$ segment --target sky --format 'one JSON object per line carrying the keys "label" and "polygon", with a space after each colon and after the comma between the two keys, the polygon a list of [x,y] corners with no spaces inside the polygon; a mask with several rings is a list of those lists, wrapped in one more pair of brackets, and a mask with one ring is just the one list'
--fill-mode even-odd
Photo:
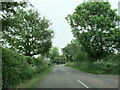
{"label": "sky", "polygon": [[[53,46],[59,47],[58,48],[61,54],[61,48],[64,48],[67,44],[71,42],[71,40],[75,37],[73,37],[69,23],[68,24],[66,20],[65,19],[65,18],[68,14],[72,14],[74,11],[74,10],[77,6],[78,5],[82,3],[84,1],[82,0],[29,0],[29,2],[31,2],[34,6],[34,8],[38,10],[38,11],[41,15],[46,17],[46,18],[52,22],[52,26],[51,26],[54,31],[54,35],[55,35],[52,41],[53,41]],[[114,9],[118,8],[118,1],[120,1],[120,0],[109,0],[110,3],[112,7],[112,9]]]}

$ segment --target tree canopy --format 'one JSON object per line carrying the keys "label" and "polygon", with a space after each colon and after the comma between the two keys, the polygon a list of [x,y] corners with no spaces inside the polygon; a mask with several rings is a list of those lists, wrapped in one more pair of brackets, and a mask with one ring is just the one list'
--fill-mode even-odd
{"label": "tree canopy", "polygon": [[57,47],[52,47],[49,52],[48,58],[49,56],[50,60],[52,63],[57,62],[60,55],[59,51]]}
{"label": "tree canopy", "polygon": [[83,3],[77,6],[73,14],[69,14],[66,18],[66,19],[70,25],[74,36],[77,40],[79,43],[89,55],[90,56],[93,58],[101,58],[110,53],[112,53],[116,51],[118,51],[120,45],[119,44],[119,39],[120,29],[118,27],[118,23],[120,20],[120,16],[117,15],[116,10],[111,9],[111,4],[110,6],[109,2],[85,2],[87,3]]}
{"label": "tree canopy", "polygon": [[80,46],[76,40],[72,40],[70,44],[68,44],[63,48],[62,49],[63,56],[65,56],[67,62],[68,61],[85,61],[87,58],[87,53],[86,53],[82,50],[82,46]]}
{"label": "tree canopy", "polygon": [[[10,13],[7,10],[4,5],[4,9],[8,12],[7,13],[3,13],[3,18],[2,16],[3,24],[3,35],[4,43],[8,45],[5,47],[10,47],[10,48],[23,54],[27,56],[31,56],[39,54],[44,55],[44,54],[49,52],[49,48],[52,46],[52,42],[51,40],[53,37],[53,31],[50,26],[52,25],[52,23],[44,17],[43,17],[39,14],[37,10],[33,9],[26,10],[23,8],[18,7],[18,8],[15,9],[15,13]],[[17,3],[11,2],[10,6],[11,5],[13,6]],[[10,18],[5,18],[8,17]],[[10,10],[12,10],[11,8]],[[9,13],[10,15],[9,17]],[[7,17],[4,17],[5,16]]]}

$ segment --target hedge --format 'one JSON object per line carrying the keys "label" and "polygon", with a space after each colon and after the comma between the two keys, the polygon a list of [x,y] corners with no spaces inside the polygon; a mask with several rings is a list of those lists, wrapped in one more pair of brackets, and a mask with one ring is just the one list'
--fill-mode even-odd
{"label": "hedge", "polygon": [[9,88],[14,87],[19,84],[29,79],[33,78],[33,77],[47,68],[48,68],[48,66],[47,62],[39,58],[40,59],[37,59],[27,56],[22,55],[18,53],[16,53],[16,52],[6,48],[3,48],[2,51],[3,55],[2,53],[2,85],[3,83],[2,87],[5,88]]}

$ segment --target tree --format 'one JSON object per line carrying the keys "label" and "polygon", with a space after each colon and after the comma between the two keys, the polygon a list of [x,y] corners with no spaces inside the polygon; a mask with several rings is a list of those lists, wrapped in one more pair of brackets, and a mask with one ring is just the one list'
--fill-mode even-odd
{"label": "tree", "polygon": [[[23,54],[27,56],[31,56],[39,54],[44,55],[46,53],[48,53],[49,49],[50,48],[52,44],[51,40],[53,36],[53,30],[51,30],[50,25],[51,27],[51,23],[44,17],[41,17],[39,13],[37,13],[39,12],[33,9],[28,10],[24,11],[26,10],[19,8],[17,10],[16,8],[16,13],[12,14],[10,18],[11,19],[9,19],[12,24],[12,25],[6,28],[4,28],[3,33],[4,33],[3,37],[4,41],[5,41],[9,44],[10,48]],[[3,19],[4,21],[4,18]]]}
{"label": "tree", "polygon": [[72,55],[73,57],[74,53],[74,47],[73,49],[71,44],[67,44],[66,47],[62,48],[63,57],[64,56],[65,56],[67,60],[65,61],[73,61]]}
{"label": "tree", "polygon": [[78,40],[72,40],[70,44],[69,44],[65,47],[62,49],[63,55],[64,56],[66,57],[67,61],[83,61],[87,60],[87,54],[82,50],[82,46],[79,45],[77,41]]}
{"label": "tree", "polygon": [[58,57],[58,62],[61,64],[63,64],[67,62],[65,58],[65,56],[61,55]]}
{"label": "tree", "polygon": [[118,45],[119,41],[118,40],[118,36],[120,32],[120,29],[118,28],[117,27],[120,20],[120,16],[117,15],[116,10],[111,9],[111,4],[110,6],[109,2],[88,2],[78,5],[77,7],[72,15],[68,15],[66,18],[72,29],[73,34],[76,39],[77,39],[79,43],[89,55],[92,58],[101,58],[110,53],[112,53],[118,50]]}
{"label": "tree", "polygon": [[5,12],[9,13],[7,12],[11,13],[15,13],[16,12],[15,8],[22,7],[20,8],[24,8],[28,6],[29,5],[30,5],[30,3],[28,4],[27,2],[1,2],[2,4],[2,12],[7,13]]}
{"label": "tree", "polygon": [[[1,11],[0,14],[1,12],[0,17],[1,28],[2,26],[1,31],[3,31],[9,27],[10,26],[12,26],[11,20],[10,19],[13,14],[16,13],[16,8],[25,8],[30,5],[31,7],[30,3],[24,2],[12,2],[13,1],[11,0],[11,2],[8,1],[9,2],[2,0],[0,3],[1,8],[0,6]],[[0,42],[5,45],[5,44],[2,39],[2,32],[0,32],[1,36],[0,38],[1,38]]]}
{"label": "tree", "polygon": [[58,62],[58,58],[60,55],[59,51],[57,47],[52,47],[49,52],[49,53],[48,57],[50,57],[50,61],[53,62],[51,63]]}
{"label": "tree", "polygon": [[3,32],[4,30],[9,28],[9,26],[12,26],[11,17],[12,15],[16,13],[16,8],[25,8],[29,6],[33,6],[29,3],[25,2],[1,2],[2,6],[2,10],[0,11],[2,11],[1,15],[2,19],[2,28]]}

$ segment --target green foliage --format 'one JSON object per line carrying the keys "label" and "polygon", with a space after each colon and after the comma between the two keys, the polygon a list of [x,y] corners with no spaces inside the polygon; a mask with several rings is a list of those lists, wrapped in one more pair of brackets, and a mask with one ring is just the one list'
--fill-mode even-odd
{"label": "green foliage", "polygon": [[3,50],[2,63],[2,67],[3,65],[2,69],[3,81],[3,87],[7,87],[7,86],[11,87],[11,85],[13,85],[17,83],[18,82],[20,82],[20,79],[17,78],[20,77],[21,71],[24,72],[25,72],[25,69],[24,69],[26,65],[25,64],[25,58],[20,55],[18,57],[18,54],[9,50],[10,49],[3,49],[2,52]]}
{"label": "green foliage", "polygon": [[[46,53],[48,53],[50,46],[51,48],[52,43],[51,39],[53,38],[53,30],[50,29],[51,23],[45,17],[41,17],[39,13],[34,9],[24,10],[26,9],[22,8],[19,7],[15,9],[15,13],[9,14],[8,16],[9,12],[5,13],[3,13],[2,21],[3,25],[3,31],[4,35],[3,36],[4,42],[7,48],[8,47],[9,47],[14,50],[27,56],[31,56],[39,54],[44,55]],[[10,24],[8,27],[8,23]],[[3,16],[5,15],[6,17]]]}
{"label": "green foliage", "polygon": [[82,49],[82,48],[76,41],[75,39],[74,41],[73,41],[65,47],[62,49],[63,55],[64,56],[65,56],[67,61],[81,61],[79,62],[83,61],[86,61],[88,57],[87,54],[88,53],[85,53]]}
{"label": "green foliage", "polygon": [[65,56],[61,55],[59,56],[57,62],[58,60],[59,64],[63,64],[67,62],[65,58]]}
{"label": "green foliage", "polygon": [[15,13],[15,8],[22,7],[24,8],[27,7],[28,3],[24,2],[2,2],[2,11],[4,12]]}
{"label": "green foliage", "polygon": [[58,61],[58,58],[60,55],[59,51],[57,47],[52,47],[49,52],[48,57],[49,57],[51,62],[53,63]]}
{"label": "green foliage", "polygon": [[14,88],[38,88],[38,87],[43,79],[48,75],[50,74],[48,73],[52,71],[51,70],[54,68],[52,67],[49,68],[38,74],[33,78],[24,82],[25,83],[21,83]]}
{"label": "green foliage", "polygon": [[110,73],[120,74],[118,70],[119,66],[118,64],[120,59],[120,55],[118,54],[119,55],[116,54],[112,54],[114,55],[110,55],[102,59],[98,60],[95,62],[93,64],[96,69],[97,70],[102,71],[109,74]]}
{"label": "green foliage", "polygon": [[119,64],[118,64],[120,59],[120,55],[118,54],[112,54],[106,57],[107,58],[100,59],[94,62],[88,62],[82,61],[84,62],[78,62],[68,63],[67,66],[69,66],[73,68],[85,71],[90,73],[101,74],[120,74],[119,69]]}
{"label": "green foliage", "polygon": [[27,57],[13,51],[9,49],[2,49],[3,54],[2,57],[2,67],[3,65],[2,69],[3,85],[4,88],[13,87],[16,85],[21,83],[27,80],[32,78],[39,73],[48,68],[48,66],[47,62],[46,62],[42,59],[38,58],[40,59],[35,59],[28,56]]}
{"label": "green foliage", "polygon": [[37,66],[37,69],[38,73],[39,73],[46,69],[47,66],[48,68],[48,62],[44,60],[44,57],[40,56],[42,57],[37,57],[39,58],[35,59],[34,64],[35,62],[35,66]]}
{"label": "green foliage", "polygon": [[119,47],[117,46],[120,46],[119,39],[120,29],[118,28],[117,27],[120,20],[120,16],[117,15],[116,10],[111,9],[109,2],[85,2],[87,3],[83,3],[77,6],[73,14],[67,16],[66,18],[70,25],[71,26],[74,37],[78,40],[79,44],[82,45],[83,48],[85,52],[87,52],[89,56],[90,57],[96,60],[102,58],[106,56],[110,53],[112,53],[119,50]]}
{"label": "green foliage", "polygon": [[[38,58],[33,58],[29,56],[31,56],[40,54],[41,55],[45,55],[43,54],[48,53],[49,49],[50,48],[52,44],[51,40],[53,36],[53,30],[50,29],[51,23],[45,17],[41,17],[37,10],[32,9],[25,9],[28,5],[33,6],[29,3],[25,2],[2,2],[2,9],[1,13],[0,20],[2,20],[2,26],[3,32],[2,39],[4,47],[8,47],[7,48],[3,48],[2,65],[3,65],[2,70],[3,74],[3,86],[4,88],[9,87],[14,87],[14,86],[27,80],[32,78],[50,66],[47,61],[44,61],[44,59],[42,56]],[[24,54],[25,56],[21,55]],[[9,48],[11,49],[6,49]],[[18,52],[20,53],[15,53]]]}
{"label": "green foliage", "polygon": [[1,2],[2,6],[2,11],[1,15],[3,16],[1,17],[5,19],[2,19],[2,29],[5,30],[3,29],[7,29],[12,26],[13,26],[12,19],[11,21],[11,16],[16,13],[16,8],[25,8],[30,5],[30,3],[22,2]]}

